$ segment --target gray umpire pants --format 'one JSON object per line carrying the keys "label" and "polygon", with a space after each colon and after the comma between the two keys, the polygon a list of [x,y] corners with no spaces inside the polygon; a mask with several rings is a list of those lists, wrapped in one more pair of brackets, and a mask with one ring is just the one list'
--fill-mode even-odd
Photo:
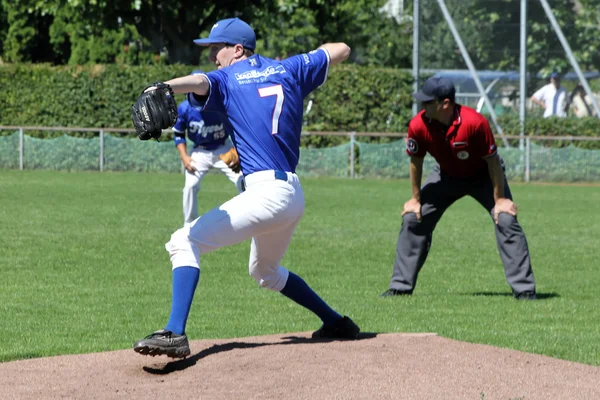
{"label": "gray umpire pants", "polygon": [[[488,175],[477,179],[464,179],[448,177],[441,173],[437,164],[421,188],[422,222],[418,222],[414,213],[408,213],[403,216],[403,221],[397,244],[393,274],[389,288],[409,292],[414,290],[419,272],[425,263],[432,241],[432,235],[436,225],[447,208],[457,200],[466,195],[473,197],[489,212],[493,219],[493,209],[495,205],[493,194],[493,185]],[[507,281],[514,292],[535,291],[535,281],[531,265],[527,241],[524,233],[516,218],[506,213],[500,213],[498,220],[498,224],[494,224],[498,249],[503,263]],[[512,199],[509,187],[505,177],[504,193],[506,198]]]}

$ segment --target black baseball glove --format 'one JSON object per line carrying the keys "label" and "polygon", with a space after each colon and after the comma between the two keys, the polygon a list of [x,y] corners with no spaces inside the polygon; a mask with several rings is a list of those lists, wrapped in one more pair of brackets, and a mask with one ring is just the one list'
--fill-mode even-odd
{"label": "black baseball glove", "polygon": [[[171,128],[175,123],[178,117],[177,104],[172,90],[170,86],[162,82],[156,82],[146,87],[132,107],[132,121],[140,140],[159,139],[163,129]],[[156,87],[156,89],[145,91],[151,87]]]}

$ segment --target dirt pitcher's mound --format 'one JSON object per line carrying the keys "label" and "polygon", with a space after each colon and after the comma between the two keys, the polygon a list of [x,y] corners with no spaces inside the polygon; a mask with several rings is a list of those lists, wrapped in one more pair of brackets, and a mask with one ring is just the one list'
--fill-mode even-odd
{"label": "dirt pitcher's mound", "polygon": [[600,399],[600,368],[516,351],[450,340],[431,334],[364,334],[357,341],[313,342],[306,333],[235,339],[193,341],[192,356],[185,360],[175,361],[162,357],[145,357],[128,350],[17,361],[0,364],[0,398],[33,399],[61,398],[136,399],[166,398],[185,399],[459,399]]}

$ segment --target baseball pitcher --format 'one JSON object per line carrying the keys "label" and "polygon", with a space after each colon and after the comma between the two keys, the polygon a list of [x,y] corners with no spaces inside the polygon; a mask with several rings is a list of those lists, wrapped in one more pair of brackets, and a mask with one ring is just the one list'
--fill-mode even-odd
{"label": "baseball pitcher", "polygon": [[[304,212],[305,202],[303,189],[296,171],[300,153],[300,138],[303,115],[303,98],[326,81],[329,67],[345,61],[351,52],[345,43],[327,43],[315,50],[280,61],[254,54],[256,39],[253,29],[237,17],[216,22],[208,38],[194,41],[201,46],[210,46],[210,58],[219,69],[202,75],[191,75],[152,85],[143,92],[133,110],[133,121],[141,139],[157,137],[170,120],[171,92],[187,93],[188,100],[193,107],[224,113],[233,127],[232,139],[238,153],[246,187],[244,192],[198,218],[189,226],[176,231],[166,245],[170,255],[173,269],[172,305],[170,318],[165,327],[136,342],[133,349],[140,354],[159,355],[180,358],[191,354],[185,328],[199,276],[201,254],[252,239],[249,260],[249,273],[261,287],[278,292],[314,313],[323,322],[312,338],[339,339],[354,339],[361,330],[351,319],[338,313],[317,295],[303,279],[280,264],[291,241],[293,233]],[[155,111],[147,120],[143,110],[149,102]]]}

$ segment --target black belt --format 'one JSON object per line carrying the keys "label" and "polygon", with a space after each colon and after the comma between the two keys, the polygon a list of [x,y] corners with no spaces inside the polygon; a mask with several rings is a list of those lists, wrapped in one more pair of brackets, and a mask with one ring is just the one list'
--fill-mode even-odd
{"label": "black belt", "polygon": [[208,145],[198,145],[194,146],[194,149],[200,149],[210,151],[214,150],[218,148],[224,144],[223,142],[222,144],[214,145],[206,146]]}

